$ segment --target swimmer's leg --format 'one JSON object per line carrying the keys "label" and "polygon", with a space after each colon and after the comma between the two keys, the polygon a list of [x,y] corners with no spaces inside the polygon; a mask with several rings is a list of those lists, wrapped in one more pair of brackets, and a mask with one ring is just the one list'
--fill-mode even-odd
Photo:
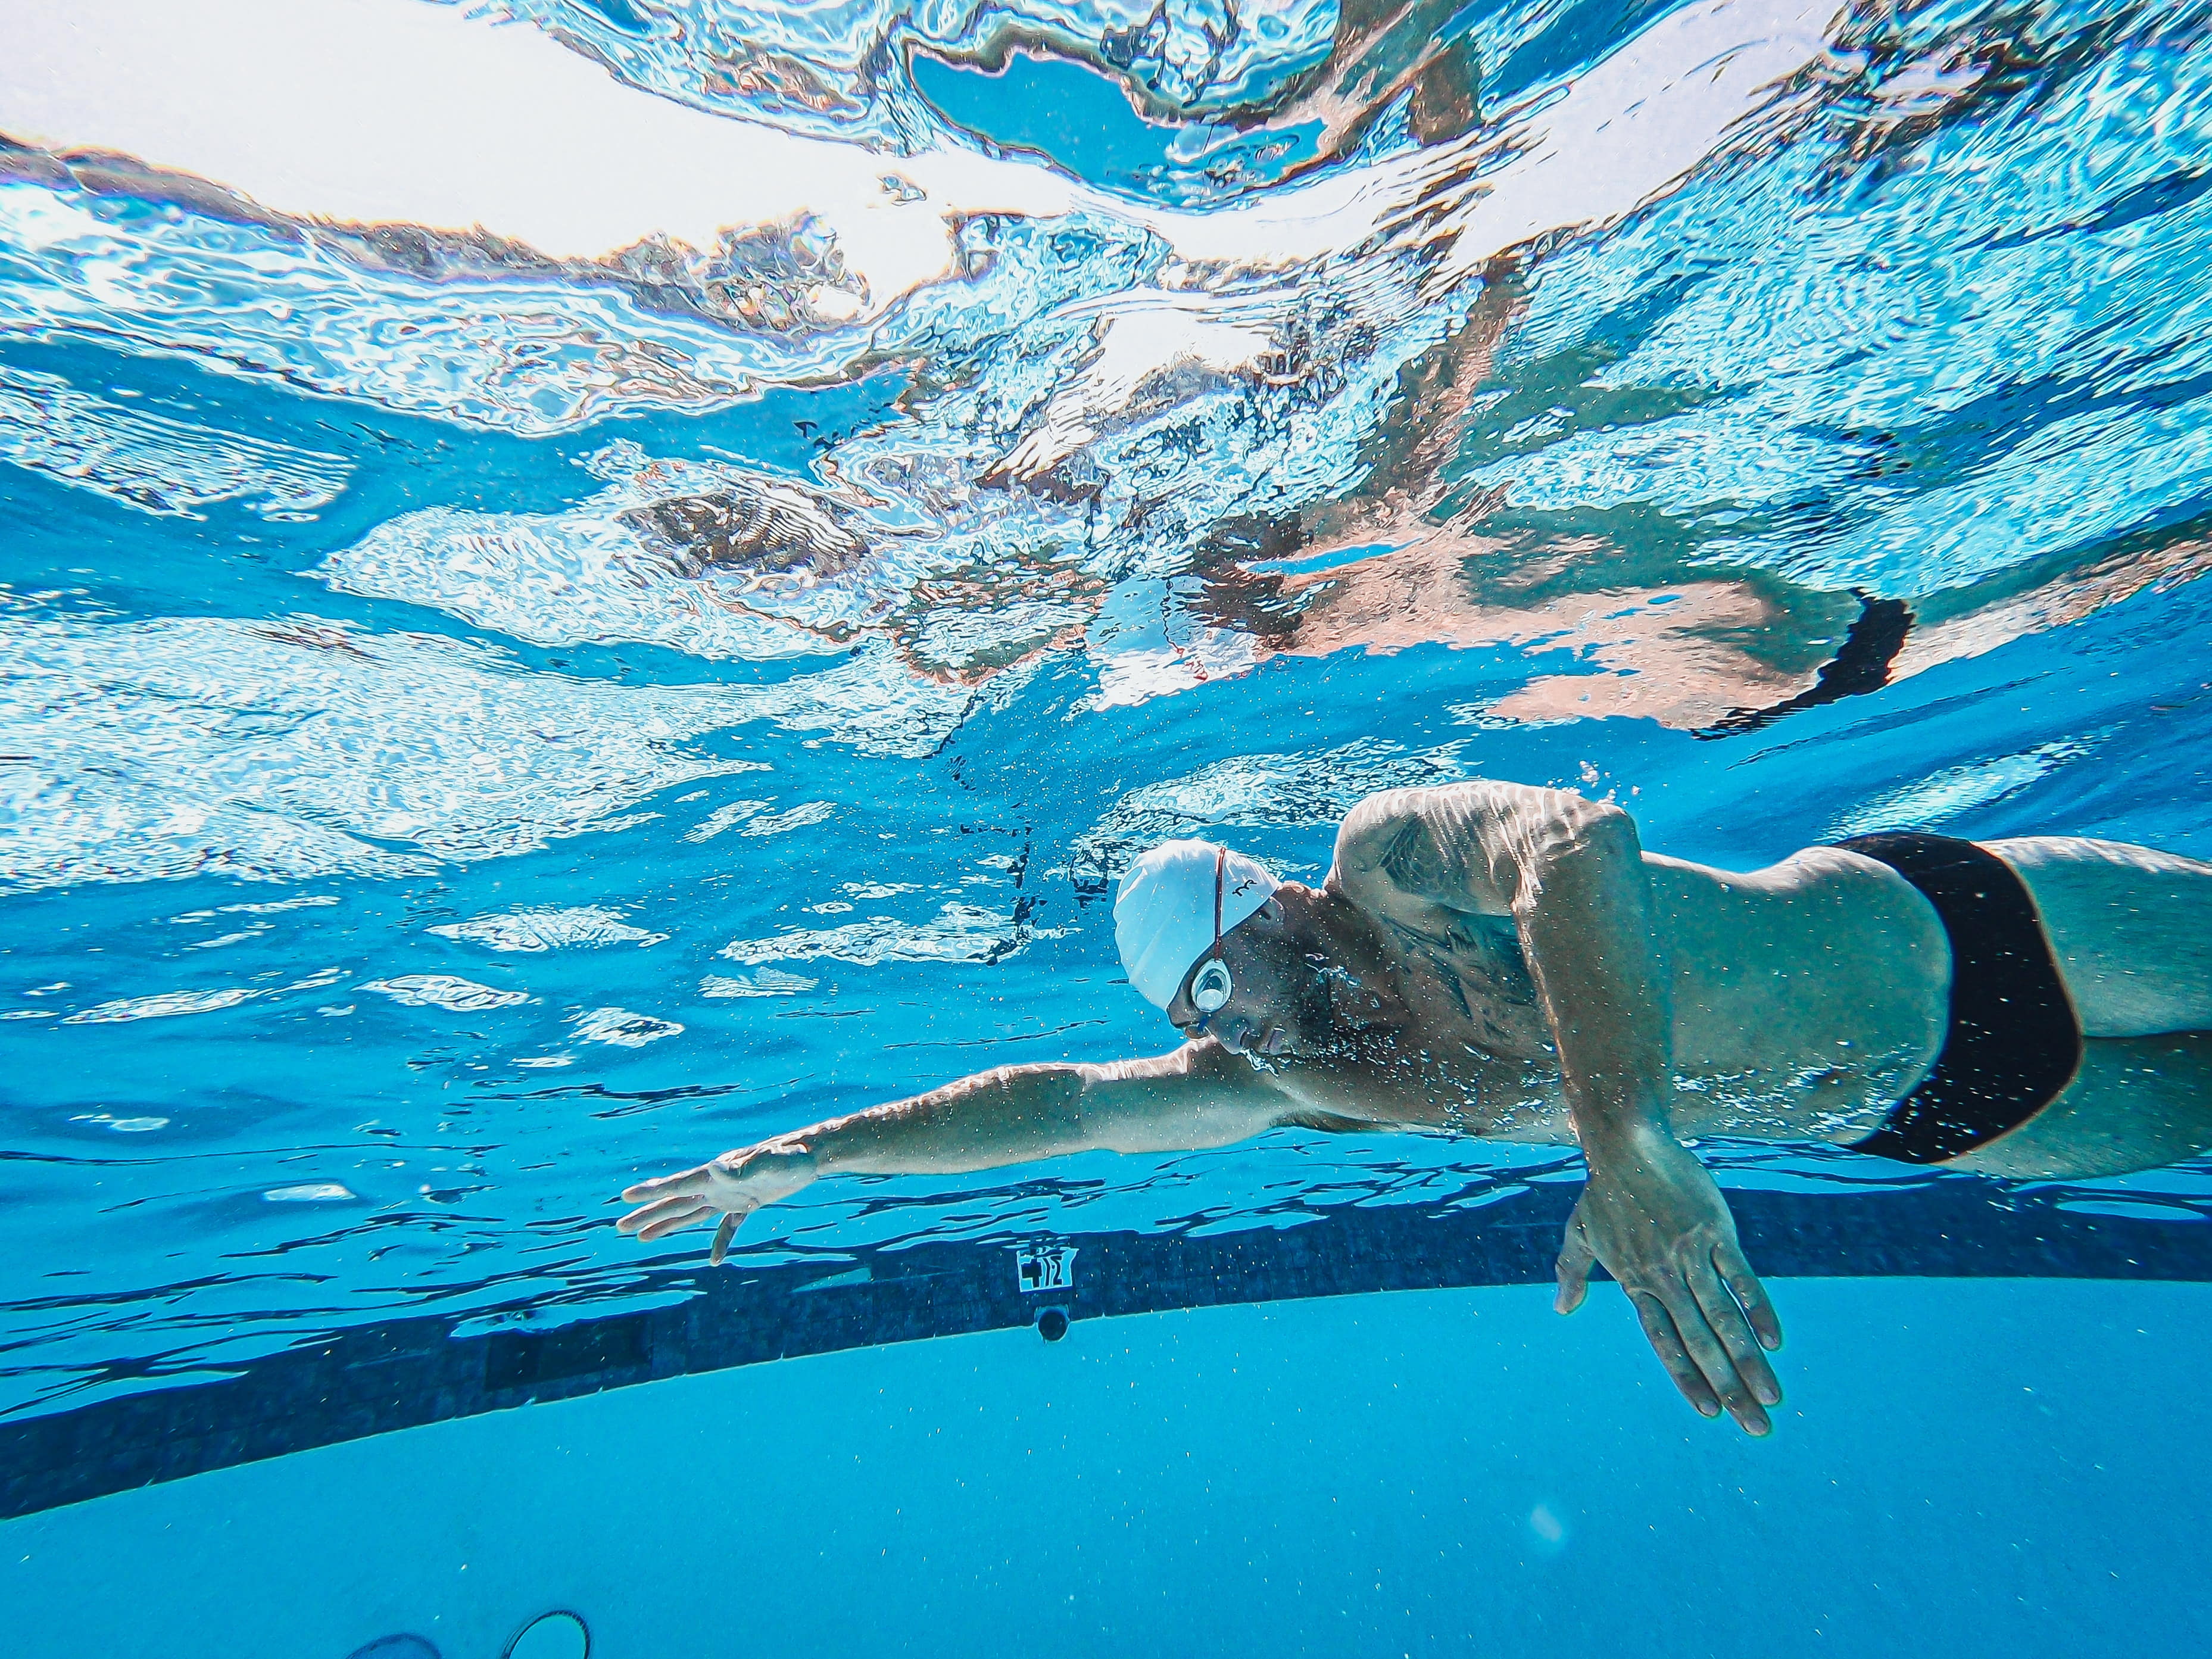
{"label": "swimmer's leg", "polygon": [[2016,1179],[2079,1179],[2124,1174],[2174,1163],[2212,1148],[2212,1032],[2199,1031],[2123,1039],[2088,1039],[2076,1077],[2052,1103],[2027,1122],[1949,1163],[1951,1168]]}
{"label": "swimmer's leg", "polygon": [[2161,1033],[2212,1031],[2212,864],[2123,843],[2075,837],[2033,837],[1982,842],[2017,872],[2038,906],[2060,969],[2087,1037],[2128,1038]]}

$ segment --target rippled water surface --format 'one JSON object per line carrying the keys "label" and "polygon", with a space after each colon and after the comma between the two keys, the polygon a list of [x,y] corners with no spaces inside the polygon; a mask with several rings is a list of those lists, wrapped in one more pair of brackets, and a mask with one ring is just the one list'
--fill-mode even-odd
{"label": "rippled water surface", "polygon": [[[520,0],[490,9],[367,0],[313,26],[265,2],[9,3],[0,88],[0,1212],[5,1408],[74,1403],[402,1311],[552,1321],[629,1298],[650,1268],[696,1258],[696,1235],[642,1249],[609,1226],[625,1181],[988,1065],[1164,1048],[1174,1036],[1120,981],[1105,897],[1133,849],[1212,828],[1291,874],[1318,878],[1340,814],[1371,788],[1485,775],[1616,795],[1658,851],[1747,868],[1826,836],[1887,827],[2100,834],[2212,856],[2212,50],[2194,4],[1346,3],[1250,0],[797,6]],[[742,1236],[761,1258],[926,1236],[1285,1225],[1328,1203],[1479,1202],[1568,1161],[1433,1138],[1281,1133],[1250,1146],[1165,1158],[1080,1158],[977,1178],[825,1182]],[[1736,1183],[1938,1179],[1836,1152],[1706,1148]],[[2212,1187],[2191,1168],[2081,1188],[2080,1204],[2193,1215]]]}

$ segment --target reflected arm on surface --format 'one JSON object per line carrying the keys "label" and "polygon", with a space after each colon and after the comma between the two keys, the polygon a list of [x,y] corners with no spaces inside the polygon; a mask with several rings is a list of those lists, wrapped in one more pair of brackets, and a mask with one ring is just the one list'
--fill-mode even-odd
{"label": "reflected arm on surface", "polygon": [[1295,1115],[1295,1107],[1273,1087],[1267,1075],[1209,1039],[1188,1043],[1166,1055],[1103,1064],[1049,1064],[1005,1067],[970,1076],[924,1094],[840,1117],[734,1151],[687,1171],[632,1185],[621,1197],[636,1206],[618,1226],[647,1242],[720,1216],[712,1257],[719,1262],[743,1217],[828,1175],[957,1173],[1006,1166],[1082,1151],[1164,1152],[1215,1147],[1251,1137]]}
{"label": "reflected arm on surface", "polygon": [[1779,1323],[1741,1252],[1725,1201],[1701,1164],[1674,1138],[1665,1105],[1674,1079],[1668,972],[1653,924],[1650,889],[1634,823],[1620,807],[1562,791],[1480,781],[1371,796],[1346,818],[1338,841],[1335,877],[1348,896],[1413,941],[1449,927],[1451,913],[1511,916],[1555,1042],[1565,1094],[1589,1167],[1589,1181],[1567,1230],[1558,1266],[1559,1310],[1571,1313],[1584,1298],[1591,1266],[1601,1262],[1628,1293],[1651,1344],[1686,1399],[1708,1417],[1725,1408],[1747,1432],[1765,1433],[1780,1391],[1762,1350],[1780,1346]]}

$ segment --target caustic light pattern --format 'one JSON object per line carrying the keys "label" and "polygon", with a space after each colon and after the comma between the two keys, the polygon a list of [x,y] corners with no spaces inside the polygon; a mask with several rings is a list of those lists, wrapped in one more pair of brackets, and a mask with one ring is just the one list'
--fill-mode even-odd
{"label": "caustic light pattern", "polygon": [[[1485,774],[1615,793],[1658,849],[1741,866],[1869,829],[2073,830],[2202,851],[2208,510],[2212,510],[2212,58],[2186,6],[1716,0],[1611,7],[1184,0],[757,6],[629,0],[377,1],[309,13],[276,0],[0,4],[0,882],[10,921],[0,1003],[9,1065],[8,1407],[141,1387],[402,1307],[546,1316],[621,1302],[659,1255],[612,1238],[607,1196],[629,1178],[992,1063],[1137,1051],[1169,1039],[1121,984],[1099,900],[1142,846],[1222,827],[1286,874],[1319,875],[1336,818],[1369,790]],[[1435,1142],[1281,1137],[1225,1152],[815,1189],[748,1243],[766,1255],[1028,1227],[1288,1225],[1310,1201],[1484,1202],[1557,1163]],[[1922,1180],[1840,1157],[1717,1151],[1732,1180]],[[2203,1183],[2188,1170],[2140,1178],[2128,1204],[2194,1215]]]}

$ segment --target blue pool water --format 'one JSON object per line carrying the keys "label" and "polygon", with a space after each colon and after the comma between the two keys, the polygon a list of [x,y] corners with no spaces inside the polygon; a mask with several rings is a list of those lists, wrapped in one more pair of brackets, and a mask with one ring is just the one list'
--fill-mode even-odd
{"label": "blue pool water", "polygon": [[[847,1352],[611,1392],[252,1464],[9,1523],[12,1590],[32,1629],[58,1632],[49,1650],[338,1654],[384,1633],[424,1633],[446,1654],[489,1655],[541,1608],[580,1609],[603,1655],[650,1652],[674,1644],[712,1652],[1165,1651],[1582,1654],[1612,1644],[1669,1658],[1804,1648],[1869,1657],[1921,1650],[2049,1656],[2200,1646],[2208,1624],[2194,1582],[2208,1465],[2189,1401],[2209,1358],[2203,1286],[1790,1281],[1793,1407],[1769,1442],[1723,1439],[1680,1406],[1626,1321],[1555,1321],[1538,1289],[1331,1299],[1083,1324],[1052,1347],[1020,1331]],[[162,1647],[145,1644],[146,1603],[180,1615]],[[106,1593],[127,1565],[137,1604]]]}
{"label": "blue pool water", "polygon": [[[700,1296],[701,1235],[643,1246],[612,1230],[625,1183],[991,1065],[1159,1051],[1176,1036],[1124,983],[1109,925],[1113,881],[1153,841],[1216,833],[1290,876],[1319,880],[1339,818],[1371,790],[1482,776],[1576,788],[1630,807],[1650,849],[1741,869],[1853,832],[2082,833],[2212,858],[2211,60],[2189,4],[1415,3],[627,4],[18,5],[0,106],[0,1429],[217,1383],[331,1338],[431,1318],[456,1342],[653,1314]],[[341,1656],[392,1631],[490,1656],[523,1613],[592,1593],[611,1654],[663,1639],[645,1611],[710,1565],[619,1473],[732,1455],[697,1422],[779,1422],[775,1506],[743,1524],[787,1586],[884,1576],[871,1595],[943,1612],[943,1647],[1215,1649],[1748,1651],[1754,1644],[2081,1654],[2132,1616],[2147,1640],[2201,1642],[2177,1518],[2193,1517],[2204,1308],[2195,1285],[2015,1282],[1779,1279],[1791,1409],[1771,1449],[1698,1433],[1610,1295],[1557,1329],[1509,1286],[1293,1304],[1078,1322],[1062,1348],[989,1327],[395,1431],[303,1431],[305,1451],[0,1523],[26,1606],[58,1622],[133,1559],[183,1607],[321,1507],[343,1516],[217,1651]],[[1574,1180],[1559,1150],[1290,1131],[1199,1154],[1077,1157],[981,1175],[824,1182],[746,1225],[741,1273],[966,1243],[1283,1233],[1346,1210],[1462,1214]],[[2194,1163],[2100,1182],[1988,1188],[1988,1203],[2126,1221],[2184,1255],[2212,1214],[2212,1169]],[[580,1473],[539,1500],[573,1543],[599,1516],[661,1540],[619,1572],[502,1528],[452,1469],[537,1466],[555,1446]],[[1820,1198],[1966,1182],[1826,1147],[1701,1146],[1724,1187]],[[927,1645],[889,1610],[775,1614],[804,1651]],[[1870,675],[1825,674],[1888,603],[1910,615]],[[975,1427],[982,1416],[1057,1401],[1045,1450]],[[1695,1613],[1774,1587],[1790,1626]],[[906,1396],[957,1456],[894,1444]],[[506,1564],[480,1598],[448,1583],[476,1547]],[[941,1580],[914,1553],[940,1526],[966,1565]],[[2158,1333],[2102,1393],[2110,1344]],[[713,1644],[696,1607],[664,1628]]]}

